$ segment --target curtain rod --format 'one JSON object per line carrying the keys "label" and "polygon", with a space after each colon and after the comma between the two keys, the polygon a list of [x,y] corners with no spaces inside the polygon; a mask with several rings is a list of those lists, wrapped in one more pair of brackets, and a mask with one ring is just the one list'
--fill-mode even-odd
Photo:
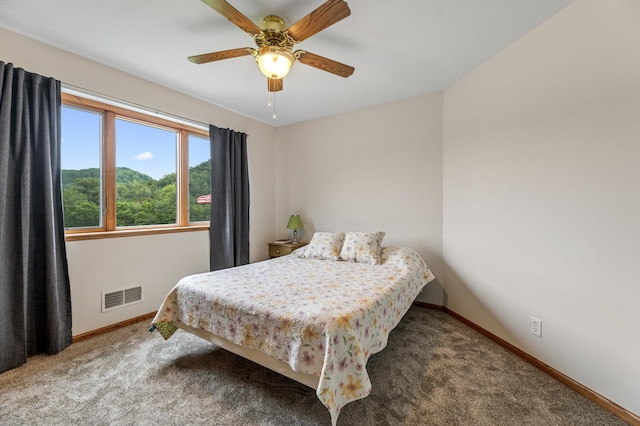
{"label": "curtain rod", "polygon": [[83,88],[65,83],[62,83],[62,91],[69,94],[76,94],[85,97],[93,98],[93,100],[135,110],[143,113],[152,115],[195,127],[201,128],[203,130],[209,131],[209,124],[200,122],[174,114],[143,106],[124,100]]}

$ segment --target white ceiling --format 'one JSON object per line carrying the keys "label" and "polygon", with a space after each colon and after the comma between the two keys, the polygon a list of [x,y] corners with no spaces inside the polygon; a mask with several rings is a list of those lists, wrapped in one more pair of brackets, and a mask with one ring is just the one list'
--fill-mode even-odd
{"label": "white ceiling", "polygon": [[[437,91],[444,89],[547,19],[573,0],[348,0],[352,15],[301,43],[295,47],[356,67],[354,74],[347,79],[298,63],[284,80],[284,90],[276,95],[277,120],[272,118],[272,111],[267,105],[268,94],[265,79],[250,55],[201,65],[189,63],[186,56],[241,47],[255,47],[252,38],[199,0],[0,0],[0,26],[13,31],[116,68],[275,126],[280,126]],[[227,0],[239,11],[258,24],[268,14],[280,15],[290,25],[320,5],[325,0]]]}

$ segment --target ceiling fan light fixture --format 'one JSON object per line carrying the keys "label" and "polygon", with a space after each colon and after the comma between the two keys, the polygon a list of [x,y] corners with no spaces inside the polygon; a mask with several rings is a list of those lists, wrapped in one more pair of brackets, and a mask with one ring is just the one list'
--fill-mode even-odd
{"label": "ceiling fan light fixture", "polygon": [[293,65],[295,61],[295,58],[289,50],[276,46],[265,46],[260,48],[256,58],[256,60],[261,71],[266,77],[273,79],[280,79],[286,76]]}

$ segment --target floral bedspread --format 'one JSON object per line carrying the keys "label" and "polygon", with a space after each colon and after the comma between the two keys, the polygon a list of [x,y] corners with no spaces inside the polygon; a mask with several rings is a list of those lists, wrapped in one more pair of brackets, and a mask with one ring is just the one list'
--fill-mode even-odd
{"label": "floral bedspread", "polygon": [[239,345],[262,351],[274,358],[286,362],[295,371],[320,376],[316,395],[329,411],[334,426],[343,405],[366,396],[371,392],[371,384],[365,367],[369,357],[386,346],[389,333],[397,325],[425,284],[435,278],[421,257],[409,248],[383,248],[381,265],[322,260],[301,259],[296,251],[288,256],[229,269],[185,277],[168,294],[152,323],[167,340],[177,329],[171,321],[178,320],[189,326],[206,330]]}

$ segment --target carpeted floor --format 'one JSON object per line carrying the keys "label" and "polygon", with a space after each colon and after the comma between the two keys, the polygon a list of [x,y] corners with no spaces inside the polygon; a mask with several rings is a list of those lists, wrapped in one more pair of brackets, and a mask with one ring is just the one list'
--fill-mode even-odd
{"label": "carpeted floor", "polygon": [[[330,415],[317,399],[313,390],[223,350],[181,330],[167,342],[156,333],[148,333],[146,322],[74,344],[58,356],[34,356],[22,367],[0,374],[0,425],[330,425]],[[418,307],[413,307],[390,336],[388,347],[371,358],[367,366],[373,386],[371,396],[347,405],[339,416],[338,425],[624,425],[624,421],[581,396],[446,314]]]}

